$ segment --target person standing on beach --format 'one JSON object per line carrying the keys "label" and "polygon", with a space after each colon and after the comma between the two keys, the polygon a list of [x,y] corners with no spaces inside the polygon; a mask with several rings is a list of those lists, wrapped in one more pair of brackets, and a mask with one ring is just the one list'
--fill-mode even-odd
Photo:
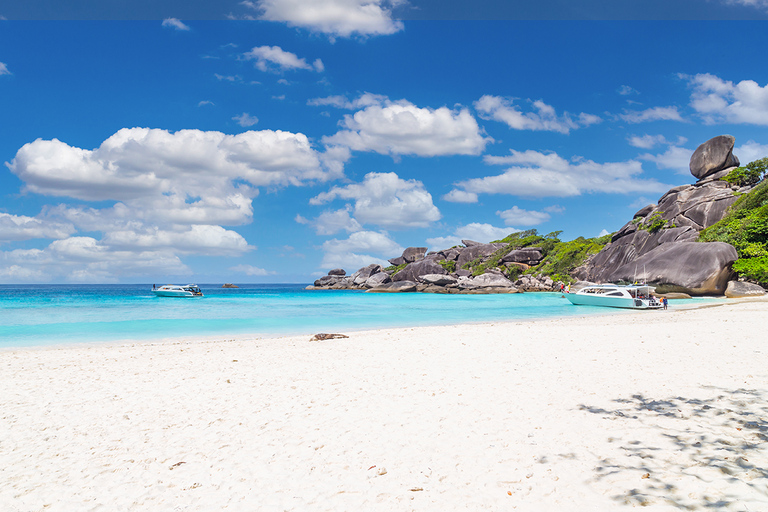
{"label": "person standing on beach", "polygon": [[668,300],[666,297],[662,297],[662,301],[663,309],[666,310],[668,306]]}

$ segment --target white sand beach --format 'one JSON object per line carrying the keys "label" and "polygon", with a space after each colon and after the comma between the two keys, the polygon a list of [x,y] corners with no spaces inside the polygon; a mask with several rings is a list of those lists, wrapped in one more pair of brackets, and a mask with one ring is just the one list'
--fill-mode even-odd
{"label": "white sand beach", "polygon": [[768,301],[729,302],[724,305],[692,310],[649,311],[599,317],[351,332],[349,338],[310,343],[310,335],[275,339],[199,340],[0,351],[0,510],[12,512],[53,511],[494,511],[611,511],[643,506],[650,511],[710,510],[768,511]]}

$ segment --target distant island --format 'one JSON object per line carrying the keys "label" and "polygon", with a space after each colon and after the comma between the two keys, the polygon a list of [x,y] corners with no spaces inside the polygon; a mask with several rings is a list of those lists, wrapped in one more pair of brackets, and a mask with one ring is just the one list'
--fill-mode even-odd
{"label": "distant island", "polygon": [[226,283],[222,285],[222,288],[238,288],[240,287],[231,283]]}
{"label": "distant island", "polygon": [[642,208],[617,232],[597,238],[580,238],[567,242],[559,240],[560,231],[540,236],[535,229],[515,233],[489,244],[463,239],[462,245],[428,253],[426,247],[409,247],[399,256],[388,260],[391,265],[387,267],[374,263],[347,276],[345,269],[333,269],[307,289],[365,289],[371,292],[484,293],[514,293],[530,291],[558,291],[564,286],[590,282],[631,282],[639,280],[655,286],[657,293],[677,297],[710,295],[738,297],[763,295],[768,284],[768,181],[766,177],[768,157],[754,161],[742,167],[733,152],[735,137],[722,134],[701,144],[692,155],[689,168],[697,183],[672,188],[655,203]]}

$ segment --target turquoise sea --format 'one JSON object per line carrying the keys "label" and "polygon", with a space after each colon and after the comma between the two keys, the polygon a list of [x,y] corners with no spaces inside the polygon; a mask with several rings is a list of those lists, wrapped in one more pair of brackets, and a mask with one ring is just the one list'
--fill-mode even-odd
{"label": "turquoise sea", "polygon": [[619,313],[624,311],[572,305],[558,293],[537,293],[486,295],[451,295],[411,293],[385,294],[358,291],[304,290],[305,285],[293,284],[253,285],[226,290],[217,285],[200,285],[205,295],[201,298],[165,298],[153,296],[150,285],[0,285],[0,348],[96,342],[247,335],[261,337],[273,335],[307,334],[381,328],[561,317]]}

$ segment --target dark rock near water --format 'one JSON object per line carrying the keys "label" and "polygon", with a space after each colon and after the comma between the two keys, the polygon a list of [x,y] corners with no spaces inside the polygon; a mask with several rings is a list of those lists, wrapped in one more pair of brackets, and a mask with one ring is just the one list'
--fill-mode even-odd
{"label": "dark rock near water", "polygon": [[344,276],[346,275],[346,271],[343,269],[332,269],[334,270],[330,270],[328,273],[329,276]]}
{"label": "dark rock near water", "polygon": [[403,260],[407,263],[411,263],[423,259],[428,248],[426,247],[409,247],[404,250],[402,256]]}
{"label": "dark rock near water", "polygon": [[720,242],[699,243],[693,242],[670,242],[662,245],[619,267],[609,275],[607,281],[620,281],[631,282],[637,279],[654,285],[659,293],[680,292],[696,295],[720,295],[724,293],[728,282],[734,276],[730,266],[738,257],[736,251],[731,245]]}
{"label": "dark rock near water", "polygon": [[418,277],[418,281],[427,284],[442,286],[455,285],[457,282],[457,278],[447,274],[443,275],[439,274],[427,274]]}
{"label": "dark rock near water", "polygon": [[490,256],[498,250],[506,245],[506,244],[501,243],[481,244],[477,244],[460,249],[459,255],[456,261],[457,268],[461,268],[466,264],[478,258]]}
{"label": "dark rock near water", "polygon": [[381,292],[385,293],[404,292],[413,292],[417,291],[417,283],[412,281],[399,281],[395,282],[392,282],[380,285],[370,289],[369,292]]}
{"label": "dark rock near water", "polygon": [[689,166],[691,174],[698,179],[702,179],[714,173],[729,167],[734,167],[739,165],[739,160],[732,153],[735,142],[735,137],[728,135],[722,135],[713,138],[700,145],[692,155]]}
{"label": "dark rock near water", "polygon": [[735,281],[729,281],[724,293],[726,297],[731,298],[760,297],[766,294],[766,290],[757,284],[747,282]]}
{"label": "dark rock near water", "polygon": [[422,259],[408,264],[404,269],[392,276],[392,281],[417,281],[419,276],[430,274],[447,274],[448,272],[440,265],[435,261],[431,259]]}
{"label": "dark rock near water", "polygon": [[379,272],[372,275],[364,282],[364,287],[368,288],[372,288],[377,286],[391,282],[391,276],[385,272]]}

